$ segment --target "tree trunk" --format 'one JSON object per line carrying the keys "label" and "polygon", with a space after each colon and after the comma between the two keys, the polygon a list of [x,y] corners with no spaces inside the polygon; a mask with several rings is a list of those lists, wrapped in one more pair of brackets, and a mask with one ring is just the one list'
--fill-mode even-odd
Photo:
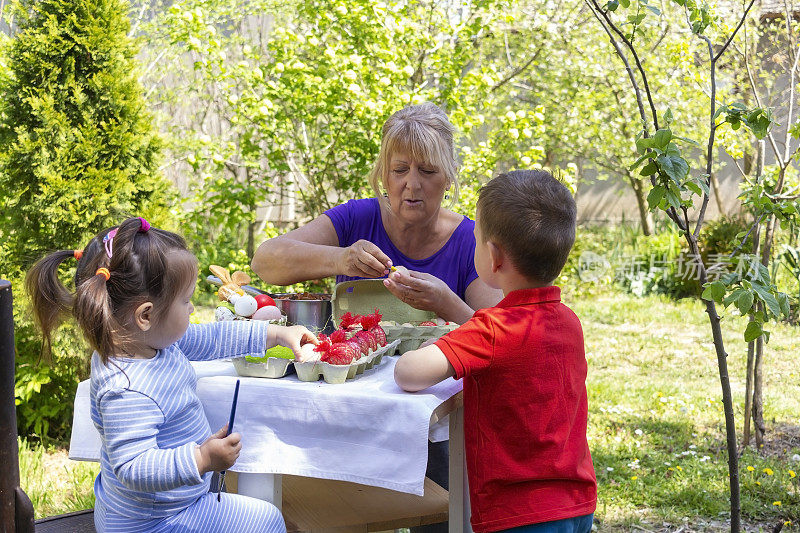
{"label": "tree trunk", "polygon": [[640,217],[640,221],[643,234],[647,236],[652,235],[654,231],[654,223],[652,213],[649,208],[644,190],[645,190],[642,180],[637,179],[629,174],[628,177],[635,194]]}
{"label": "tree trunk", "polygon": [[[757,447],[760,449],[764,442],[765,426],[763,420],[763,384],[762,380],[763,366],[764,336],[760,336],[756,341],[754,367],[753,408],[752,412],[756,443]],[[776,222],[775,216],[771,214],[765,226],[763,245],[761,249],[761,264],[768,267],[771,257],[771,250],[773,241]],[[766,312],[762,306],[759,308]]]}
{"label": "tree trunk", "polygon": [[759,449],[763,446],[764,440],[765,428],[763,418],[762,372],[763,342],[764,338],[763,335],[756,339],[755,344],[754,375],[753,400],[752,414],[755,438],[757,448]]}
{"label": "tree trunk", "polygon": [[720,191],[719,181],[715,172],[710,173],[710,180],[712,192],[720,216],[726,215],[727,213],[724,207]]}
{"label": "tree trunk", "polygon": [[[751,430],[750,424],[753,413],[753,407],[754,373],[755,341],[750,341],[748,345],[745,404],[744,415],[743,446],[749,446],[750,442]],[[753,233],[753,242],[752,253],[755,257],[759,254],[761,234],[761,224],[757,223]],[[752,309],[748,316],[753,321],[754,313]]]}
{"label": "tree trunk", "polygon": [[[755,341],[749,341],[748,346],[746,376],[746,387],[744,413],[743,442],[744,447],[749,446],[751,432],[750,423],[750,419],[752,415],[753,391],[754,354],[755,345]],[[753,316],[751,312],[750,320]]]}
{"label": "tree trunk", "polygon": [[[255,250],[255,230],[257,223],[254,221],[247,224],[247,240],[246,249],[247,257],[252,258]],[[252,181],[250,169],[248,166],[245,170],[245,179],[248,190],[252,187]],[[256,217],[257,205],[253,202],[248,206],[252,214],[254,219]]]}
{"label": "tree trunk", "polygon": [[[719,316],[716,309],[716,303],[712,300],[704,300],[710,323],[717,358],[720,381],[722,392],[725,419],[726,441],[728,458],[731,504],[731,533],[738,533],[741,528],[741,516],[740,489],[738,465],[738,440],[736,434],[736,430],[730,381],[727,364],[727,355],[725,351]],[[690,248],[690,252],[699,256],[699,249],[696,239],[688,229],[685,234]],[[701,262],[699,266],[700,281],[702,286],[708,281],[706,271]]]}

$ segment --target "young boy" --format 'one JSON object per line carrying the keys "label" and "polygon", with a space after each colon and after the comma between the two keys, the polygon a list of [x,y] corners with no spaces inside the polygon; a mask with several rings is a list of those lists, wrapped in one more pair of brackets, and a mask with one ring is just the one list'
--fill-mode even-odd
{"label": "young boy", "polygon": [[403,354],[395,367],[395,380],[400,387],[411,392],[423,389],[451,376],[464,379],[464,432],[473,530],[478,533],[518,528],[525,532],[590,532],[596,504],[596,480],[586,437],[587,418],[586,363],[581,323],[574,313],[560,302],[560,289],[552,284],[564,266],[575,238],[576,205],[569,191],[546,171],[514,171],[498,176],[481,189],[477,206],[475,264],[480,278],[489,285],[503,290],[505,298],[494,307],[480,310],[467,323],[429,346]]}

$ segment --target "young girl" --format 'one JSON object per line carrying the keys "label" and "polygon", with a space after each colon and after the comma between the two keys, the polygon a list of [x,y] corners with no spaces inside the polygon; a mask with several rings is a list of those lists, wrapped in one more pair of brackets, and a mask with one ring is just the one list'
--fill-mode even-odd
{"label": "young girl", "polygon": [[[282,515],[272,504],[252,498],[224,493],[220,502],[209,490],[212,473],[232,467],[241,449],[239,433],[226,436],[226,426],[213,435],[196,392],[196,375],[188,361],[263,354],[266,349],[280,343],[300,353],[300,344],[318,340],[302,326],[283,327],[256,321],[232,321],[190,326],[191,302],[197,276],[197,262],[179,235],[151,227],[144,218],[131,218],[93,238],[83,251],[58,251],[40,259],[28,273],[27,284],[36,316],[48,347],[52,331],[65,313],[71,312],[94,350],[91,363],[91,417],[102,438],[101,471],[95,482],[95,524],[98,532],[178,532],[185,531],[286,532]],[[58,280],[57,269],[65,259],[77,258],[74,295]]]}

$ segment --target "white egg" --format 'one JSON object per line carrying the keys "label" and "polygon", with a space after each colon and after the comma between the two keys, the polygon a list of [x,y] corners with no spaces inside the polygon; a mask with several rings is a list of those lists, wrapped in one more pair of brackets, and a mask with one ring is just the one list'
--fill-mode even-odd
{"label": "white egg", "polygon": [[253,296],[247,295],[237,297],[234,303],[234,309],[237,315],[244,317],[249,317],[253,315],[258,308],[257,302]]}
{"label": "white egg", "polygon": [[301,346],[301,352],[300,361],[303,362],[314,361],[319,360],[322,354],[319,352],[314,351],[315,345],[311,343],[308,343]]}

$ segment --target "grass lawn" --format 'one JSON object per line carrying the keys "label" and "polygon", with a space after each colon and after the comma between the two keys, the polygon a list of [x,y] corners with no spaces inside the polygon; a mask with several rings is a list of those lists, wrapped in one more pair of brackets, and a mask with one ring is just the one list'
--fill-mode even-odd
{"label": "grass lawn", "polygon": [[[583,321],[589,367],[589,440],[599,484],[599,501],[596,515],[599,531],[723,531],[728,527],[727,474],[721,393],[708,320],[699,302],[688,300],[677,302],[655,296],[640,298],[617,292],[579,294],[566,291],[564,299]],[[785,531],[800,531],[800,466],[800,437],[800,338],[796,327],[771,324],[772,337],[766,352],[764,377],[767,444],[761,451],[744,450],[740,464],[745,531],[772,531],[780,523]],[[63,449],[30,448],[21,445],[21,478],[39,516],[92,507],[92,480],[98,469],[96,464],[70,462]],[[726,313],[723,323],[739,431],[741,435],[746,347],[742,337],[746,320]]]}

